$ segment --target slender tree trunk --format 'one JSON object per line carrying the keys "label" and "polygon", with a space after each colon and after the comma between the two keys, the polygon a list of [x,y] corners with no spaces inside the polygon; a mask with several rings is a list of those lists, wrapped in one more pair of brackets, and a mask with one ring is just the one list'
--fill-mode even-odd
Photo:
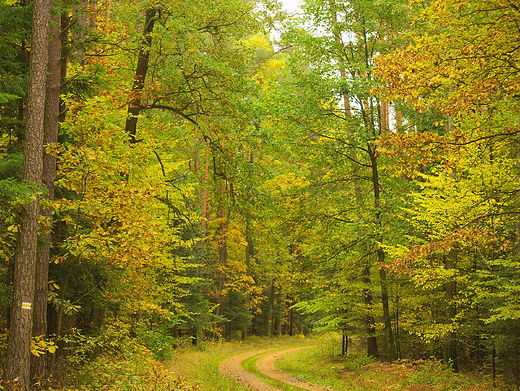
{"label": "slender tree trunk", "polygon": [[389,103],[386,101],[381,101],[380,104],[381,117],[380,120],[381,127],[381,131],[387,131],[390,129],[389,112]]}
{"label": "slender tree trunk", "polygon": [[245,217],[245,238],[246,242],[245,255],[245,259],[246,265],[249,271],[251,267],[251,260],[253,259],[255,252],[254,241],[253,241],[251,225],[251,218],[248,212]]}
{"label": "slender tree trunk", "polygon": [[[60,74],[61,85],[65,84],[67,77],[68,53],[70,50],[69,39],[69,35],[68,33],[70,25],[69,20],[69,16],[68,12],[63,12],[60,19],[61,23],[61,64],[61,76]],[[59,112],[58,121],[63,122],[66,117],[67,107],[65,102],[60,98],[59,105]]]}
{"label": "slender tree trunk", "polygon": [[400,334],[400,296],[399,287],[396,283],[395,309],[394,314],[395,334],[396,350],[398,359],[401,359],[401,355]]}
{"label": "slender tree trunk", "polygon": [[136,137],[138,116],[142,108],[142,95],[149,66],[150,52],[152,44],[152,38],[151,34],[153,30],[158,11],[155,9],[150,9],[146,11],[145,22],[143,32],[144,41],[142,42],[142,46],[139,52],[137,65],[134,77],[134,82],[128,106],[128,114],[125,127],[126,132],[130,138],[130,142],[133,143],[139,142]]}
{"label": "slender tree trunk", "polygon": [[[22,222],[16,251],[13,284],[13,296],[8,349],[8,375],[11,381],[16,380],[21,390],[29,390],[31,381],[30,375],[31,341],[33,326],[33,309],[36,256],[38,234],[39,206],[38,196],[36,200],[24,206],[21,213]],[[23,180],[39,185],[42,183],[43,159],[44,120],[48,56],[48,45],[50,13],[50,0],[34,0],[33,7],[33,26],[28,98],[28,105],[24,154],[24,159]]]}
{"label": "slender tree trunk", "polygon": [[[104,22],[105,26],[109,26],[111,22],[111,1],[113,0],[105,0],[104,15]],[[108,37],[109,34],[107,29],[105,32],[105,37]]]}
{"label": "slender tree trunk", "polygon": [[403,125],[403,115],[400,109],[395,106],[394,105],[395,111],[395,126],[398,132],[399,131],[400,131]]}
{"label": "slender tree trunk", "polygon": [[[379,357],[379,353],[376,335],[375,320],[372,314],[368,313],[365,319],[366,324],[367,340],[367,352],[368,356],[375,357]],[[363,302],[368,310],[373,304],[373,299],[372,292],[370,288],[371,281],[370,274],[370,266],[367,261],[364,266],[362,272],[362,280],[366,287],[363,291]]]}
{"label": "slender tree trunk", "polygon": [[76,59],[81,67],[84,68],[85,64],[86,57],[85,52],[85,43],[87,39],[86,34],[87,33],[89,16],[88,11],[88,0],[79,0],[73,4],[75,4],[73,8],[73,13],[77,28],[73,30],[73,40],[77,46],[76,53]]}
{"label": "slender tree trunk", "polygon": [[271,337],[273,336],[274,324],[274,317],[275,295],[275,288],[274,279],[271,280],[271,281],[269,297],[268,304],[269,304],[268,311],[267,337]]}
{"label": "slender tree trunk", "polygon": [[277,336],[281,336],[282,334],[283,312],[283,295],[282,290],[283,289],[279,288],[276,295],[275,319],[274,328],[276,337]]}
{"label": "slender tree trunk", "polygon": [[[379,175],[379,169],[375,147],[369,146],[368,151],[371,163],[373,193],[375,213],[376,233],[377,246],[376,255],[379,266],[381,290],[381,296],[383,312],[383,322],[385,331],[387,352],[386,353],[386,359],[389,361],[395,361],[397,358],[397,352],[395,340],[391,322],[388,285],[386,270],[384,269],[385,255],[383,250],[380,245],[383,241],[383,233],[382,210]],[[388,115],[387,110],[385,115]]]}
{"label": "slender tree trunk", "polygon": [[[444,344],[444,362],[452,367],[454,371],[458,371],[458,359],[457,336],[455,331],[450,331],[446,333]],[[446,285],[446,289],[445,296],[447,305],[446,312],[446,319],[447,323],[451,323],[457,314],[457,308],[453,301],[454,301],[457,291],[457,284],[455,279],[451,279]],[[452,250],[447,256],[445,262],[445,266],[447,270],[455,269],[457,255],[455,250]]]}
{"label": "slender tree trunk", "polygon": [[210,218],[209,197],[209,192],[208,190],[210,174],[210,159],[209,152],[205,152],[204,170],[204,174],[201,198],[201,224],[202,232],[203,236],[206,236],[208,227],[208,223]]}
{"label": "slender tree trunk", "polygon": [[[52,18],[52,22],[50,26],[49,57],[46,100],[45,105],[45,122],[44,145],[58,143],[58,120],[60,100],[61,76],[61,31],[60,22],[61,18],[59,15]],[[50,258],[52,219],[52,209],[48,207],[43,207],[41,213],[45,220],[45,228],[37,248],[33,321],[33,336],[47,335],[47,312],[48,290],[48,274]],[[43,183],[47,191],[47,199],[51,201],[54,197],[54,183],[56,176],[56,158],[49,154],[45,153],[43,159]],[[32,378],[44,378],[47,373],[47,354],[32,357]]]}
{"label": "slender tree trunk", "polygon": [[346,330],[343,330],[342,335],[342,347],[341,354],[342,356],[346,356],[348,354],[348,350],[349,338]]}
{"label": "slender tree trunk", "polygon": [[[217,234],[218,248],[218,263],[219,269],[223,269],[228,262],[227,234],[228,222],[229,217],[226,210],[225,200],[226,192],[226,179],[220,179],[218,202],[219,204],[218,209],[218,213],[219,222]],[[218,270],[218,290],[217,294],[218,300],[217,315],[223,316],[224,312],[224,307],[226,303],[226,298],[223,293],[226,282],[226,276],[224,270]],[[225,325],[225,330],[228,330],[228,324]]]}
{"label": "slender tree trunk", "polygon": [[295,309],[291,308],[289,310],[289,316],[288,323],[289,321],[288,331],[288,335],[290,336],[294,336],[294,310]]}
{"label": "slender tree trunk", "polygon": [[[381,287],[382,297],[381,297],[383,309],[383,321],[387,343],[387,361],[393,361],[397,360],[397,351],[396,344],[392,327],[391,320],[389,301],[388,284],[386,272],[384,268],[380,268],[380,273]],[[378,258],[384,260],[384,255],[382,249],[378,249]]]}

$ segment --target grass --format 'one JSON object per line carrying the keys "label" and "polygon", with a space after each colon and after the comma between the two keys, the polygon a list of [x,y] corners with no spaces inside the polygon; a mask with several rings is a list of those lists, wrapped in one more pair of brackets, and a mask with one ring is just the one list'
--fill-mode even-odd
{"label": "grass", "polygon": [[196,384],[201,391],[216,391],[220,390],[235,391],[246,391],[247,389],[240,386],[237,382],[222,375],[219,371],[219,363],[226,358],[243,352],[249,349],[243,347],[238,344],[216,343],[209,343],[199,347],[189,347],[178,350],[174,355],[166,364],[167,369],[179,377],[186,378],[188,383]]}
{"label": "grass", "polygon": [[384,391],[467,391],[506,390],[506,388],[493,388],[489,380],[484,378],[454,373],[438,362],[432,361],[402,361],[395,363],[385,363],[377,362],[363,355],[354,355],[342,357],[337,354],[337,337],[335,341],[325,340],[316,348],[294,352],[283,356],[277,363],[278,368],[305,381],[330,388],[334,390],[365,391],[371,390]]}
{"label": "grass", "polygon": [[[368,391],[480,391],[490,390],[503,391],[509,389],[499,384],[495,389],[488,378],[453,373],[438,362],[424,361],[405,361],[389,364],[377,362],[363,355],[350,355],[343,357],[338,355],[338,337],[325,337],[316,341],[317,347],[293,352],[283,356],[276,364],[280,369],[307,382],[331,388],[331,390]],[[198,385],[199,391],[246,391],[248,390],[233,380],[221,375],[218,368],[220,362],[228,357],[249,351],[280,347],[280,350],[302,344],[302,339],[281,338],[272,340],[257,338],[244,343],[207,343],[201,347],[188,347],[177,351],[172,359],[167,364],[167,368],[177,376],[187,378],[189,383]],[[270,351],[250,357],[243,364],[244,368],[258,376],[273,386],[286,391],[302,390],[274,379],[267,380],[256,368],[256,362]]]}

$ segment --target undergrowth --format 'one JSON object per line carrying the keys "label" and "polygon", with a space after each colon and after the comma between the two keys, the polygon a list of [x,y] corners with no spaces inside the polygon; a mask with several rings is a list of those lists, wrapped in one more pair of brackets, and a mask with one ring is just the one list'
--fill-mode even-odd
{"label": "undergrowth", "polygon": [[286,372],[305,381],[323,386],[335,390],[365,391],[369,390],[386,391],[466,391],[507,390],[506,386],[497,384],[493,387],[490,380],[486,378],[455,373],[438,361],[427,361],[423,360],[411,361],[403,360],[393,363],[383,363],[361,354],[351,354],[346,356],[339,356],[337,350],[337,343],[325,340],[317,348],[298,351],[283,356],[277,363],[277,367]]}

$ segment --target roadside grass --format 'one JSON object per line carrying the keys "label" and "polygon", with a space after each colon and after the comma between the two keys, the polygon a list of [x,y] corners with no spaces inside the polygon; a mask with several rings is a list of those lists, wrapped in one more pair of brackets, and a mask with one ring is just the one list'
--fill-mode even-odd
{"label": "roadside grass", "polygon": [[242,346],[234,343],[205,343],[198,347],[185,347],[178,350],[174,353],[172,357],[165,365],[166,369],[173,373],[174,375],[185,379],[187,383],[196,385],[201,391],[217,391],[221,390],[232,391],[244,391],[248,390],[235,381],[221,374],[219,370],[219,363],[228,357],[239,354],[248,350],[246,346]]}
{"label": "roadside grass", "polygon": [[370,390],[385,391],[467,391],[508,390],[499,386],[494,388],[489,380],[482,377],[454,373],[439,362],[422,360],[414,361],[400,361],[396,363],[385,363],[377,362],[363,355],[349,355],[345,357],[337,355],[337,337],[334,343],[326,339],[315,348],[293,352],[283,356],[276,364],[278,368],[287,373],[302,380],[329,388],[333,390],[366,391]]}

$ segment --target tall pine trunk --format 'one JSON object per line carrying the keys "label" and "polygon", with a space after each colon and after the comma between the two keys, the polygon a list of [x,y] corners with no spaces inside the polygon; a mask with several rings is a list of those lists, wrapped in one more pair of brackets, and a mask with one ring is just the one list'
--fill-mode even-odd
{"label": "tall pine trunk", "polygon": [[[8,349],[8,375],[10,380],[18,383],[18,389],[29,390],[31,382],[30,372],[31,354],[31,341],[33,326],[33,309],[36,258],[38,234],[38,224],[40,211],[38,195],[34,201],[24,206],[21,213],[21,223],[15,258],[13,281],[13,298],[10,325]],[[48,64],[48,47],[50,12],[50,0],[35,0],[33,4],[33,25],[28,97],[28,104],[24,152],[23,180],[38,185],[42,185],[43,163],[44,116],[45,108],[46,84]]]}
{"label": "tall pine trunk", "polygon": [[[52,17],[52,22],[50,27],[49,56],[47,84],[46,91],[44,144],[48,145],[58,143],[58,121],[60,101],[61,77],[61,15]],[[37,255],[35,279],[35,288],[33,322],[33,336],[47,335],[48,274],[50,258],[52,221],[52,210],[49,206],[41,208],[41,214],[46,221],[44,230],[37,248]],[[51,201],[54,197],[54,183],[56,176],[56,158],[50,154],[45,153],[43,159],[43,174],[42,181],[47,191],[47,199]],[[47,374],[47,355],[32,356],[32,378],[44,378]]]}

